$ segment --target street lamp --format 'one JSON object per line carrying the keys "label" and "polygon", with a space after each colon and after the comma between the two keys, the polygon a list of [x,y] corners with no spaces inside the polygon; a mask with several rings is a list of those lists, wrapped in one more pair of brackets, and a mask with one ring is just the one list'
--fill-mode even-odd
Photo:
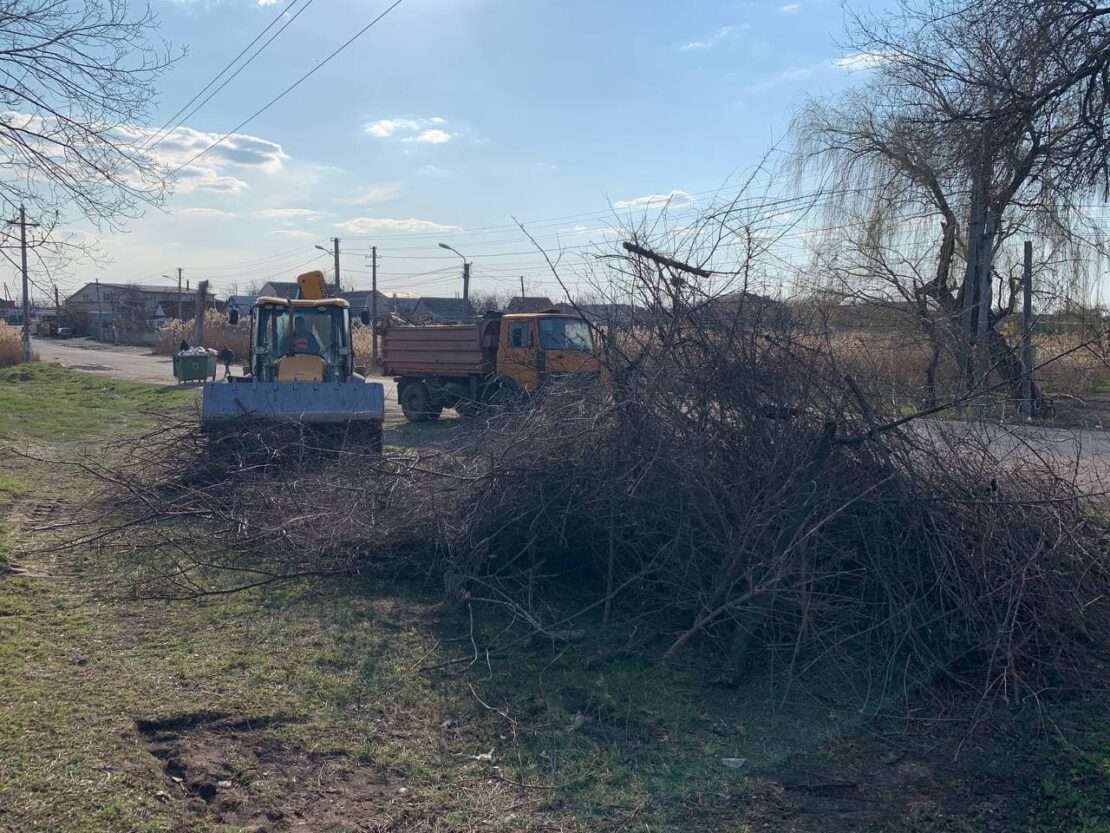
{"label": "street lamp", "polygon": [[461,257],[463,261],[463,299],[468,301],[469,291],[470,269],[471,265],[463,255],[451,246],[442,242],[437,245],[446,250],[453,252]]}

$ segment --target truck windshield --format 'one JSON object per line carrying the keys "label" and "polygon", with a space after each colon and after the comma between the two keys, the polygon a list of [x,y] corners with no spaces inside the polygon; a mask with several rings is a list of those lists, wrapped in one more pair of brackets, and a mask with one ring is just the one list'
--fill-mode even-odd
{"label": "truck windshield", "polygon": [[588,324],[581,319],[561,318],[543,318],[539,322],[540,345],[542,349],[551,350],[565,350],[588,351],[592,350],[592,335]]}

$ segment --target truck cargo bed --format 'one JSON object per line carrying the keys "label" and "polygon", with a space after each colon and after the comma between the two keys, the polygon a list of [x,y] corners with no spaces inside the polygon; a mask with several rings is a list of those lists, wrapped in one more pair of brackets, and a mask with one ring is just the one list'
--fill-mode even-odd
{"label": "truck cargo bed", "polygon": [[404,376],[468,376],[484,372],[478,325],[429,325],[425,326],[394,326],[384,330],[382,342],[382,366],[385,375]]}

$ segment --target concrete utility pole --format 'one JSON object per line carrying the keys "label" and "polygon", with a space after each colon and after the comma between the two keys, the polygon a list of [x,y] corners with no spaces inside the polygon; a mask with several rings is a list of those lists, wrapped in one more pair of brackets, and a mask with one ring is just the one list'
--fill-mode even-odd
{"label": "concrete utility pole", "polygon": [[[19,219],[7,221],[9,225],[20,225],[22,293],[22,306],[23,320],[22,335],[23,361],[28,364],[31,360],[30,318],[29,283],[27,256],[27,243],[26,232],[28,225],[26,221],[25,208],[21,203]],[[38,224],[29,224],[33,227]]]}
{"label": "concrete utility pole", "polygon": [[1022,361],[1023,365],[1022,388],[1022,406],[1023,414],[1027,420],[1032,417],[1033,405],[1032,399],[1034,364],[1034,352],[1032,334],[1032,268],[1033,246],[1032,241],[1024,241],[1022,337]]}
{"label": "concrete utility pole", "polygon": [[[180,266],[176,270],[178,309],[177,319],[184,322],[183,313],[182,275],[183,270]],[[173,280],[173,277],[169,275],[162,275],[162,277],[169,280]]]}
{"label": "concrete utility pole", "polygon": [[372,341],[371,366],[376,369],[378,364],[377,329],[378,312],[377,263],[377,255],[376,246],[372,246],[371,251],[371,266],[372,282],[371,305],[371,333]]}
{"label": "concrete utility pole", "polygon": [[[337,296],[341,290],[340,275],[340,239],[337,237],[331,239],[333,247],[330,251],[332,252],[334,261],[334,284]],[[327,252],[330,250],[323,246],[317,245],[314,248]]]}
{"label": "concrete utility pole", "polygon": [[59,328],[61,320],[60,311],[60,303],[59,292],[57,284],[53,284],[53,288],[55,304],[55,336],[58,326]]}
{"label": "concrete utility pole", "polygon": [[523,300],[525,297],[524,279],[522,274],[520,278],[521,299]]}
{"label": "concrete utility pole", "polygon": [[462,298],[467,301],[469,297],[469,291],[470,273],[471,263],[462,254],[452,247],[444,243],[438,243],[439,247],[453,252],[463,259],[463,291]]}

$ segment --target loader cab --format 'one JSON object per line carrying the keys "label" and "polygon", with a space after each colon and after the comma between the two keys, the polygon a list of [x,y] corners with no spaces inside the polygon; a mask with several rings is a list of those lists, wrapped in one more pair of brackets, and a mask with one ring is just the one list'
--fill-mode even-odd
{"label": "loader cab", "polygon": [[347,381],[353,372],[353,354],[350,342],[350,312],[348,303],[341,299],[294,300],[264,297],[258,299],[252,313],[252,376],[260,381],[299,382]]}

